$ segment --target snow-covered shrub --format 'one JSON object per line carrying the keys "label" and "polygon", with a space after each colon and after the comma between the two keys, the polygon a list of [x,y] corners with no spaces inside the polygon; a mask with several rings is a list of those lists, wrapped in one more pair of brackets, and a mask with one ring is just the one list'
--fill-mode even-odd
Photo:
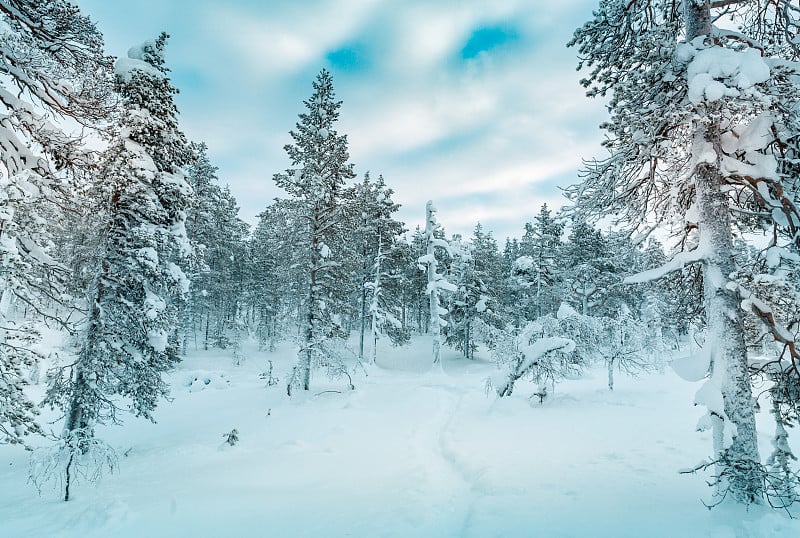
{"label": "snow-covered shrub", "polygon": [[91,434],[91,433],[72,431],[69,435],[61,436],[57,445],[37,449],[33,452],[30,462],[29,482],[37,488],[40,494],[48,486],[64,492],[64,501],[70,500],[70,486],[83,480],[93,483],[98,481],[106,472],[113,473],[117,468],[117,457],[113,448]]}

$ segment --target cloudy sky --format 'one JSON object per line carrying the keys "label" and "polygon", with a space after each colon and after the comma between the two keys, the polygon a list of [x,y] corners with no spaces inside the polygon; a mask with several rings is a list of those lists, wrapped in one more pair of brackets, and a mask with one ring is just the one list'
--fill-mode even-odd
{"label": "cloudy sky", "polygon": [[283,150],[316,74],[324,67],[332,71],[337,97],[344,101],[338,131],[349,136],[351,158],[359,175],[366,171],[383,175],[403,207],[400,216],[410,229],[424,221],[425,201],[433,198],[447,232],[469,234],[478,220],[497,237],[517,236],[543,203],[557,207],[565,203],[558,188],[575,181],[582,159],[601,154],[599,123],[605,116],[604,104],[584,97],[575,68],[577,51],[564,47],[575,28],[590,17],[597,0],[229,0],[139,0],[132,2],[77,0],[105,34],[108,52],[117,56],[163,30],[172,35],[166,55],[174,83],[182,91],[177,99],[183,128],[191,140],[206,141],[222,182],[229,184],[240,204],[242,218],[253,224],[257,214],[282,192],[273,185],[272,175],[290,165]]}

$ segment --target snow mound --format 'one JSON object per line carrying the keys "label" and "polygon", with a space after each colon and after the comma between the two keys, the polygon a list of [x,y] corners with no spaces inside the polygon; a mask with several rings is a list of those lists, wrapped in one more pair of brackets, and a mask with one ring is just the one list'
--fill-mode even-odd
{"label": "snow mound", "polygon": [[200,370],[186,373],[182,386],[187,387],[188,392],[197,392],[205,390],[209,388],[218,389],[226,389],[230,387],[230,381],[226,376],[224,372],[214,372]]}

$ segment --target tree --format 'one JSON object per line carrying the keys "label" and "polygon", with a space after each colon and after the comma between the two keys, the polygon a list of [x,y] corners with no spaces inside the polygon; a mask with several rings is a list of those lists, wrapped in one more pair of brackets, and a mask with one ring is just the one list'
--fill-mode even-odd
{"label": "tree", "polygon": [[459,350],[469,359],[473,359],[478,340],[492,346],[491,329],[502,327],[504,323],[499,311],[498,296],[502,282],[502,260],[496,243],[491,233],[485,234],[481,225],[477,224],[470,242],[465,244],[454,239],[451,243],[452,258],[450,279],[457,289],[449,298],[448,308],[451,321],[446,330],[447,344]]}
{"label": "tree", "polygon": [[349,161],[347,137],[336,132],[334,128],[342,102],[336,101],[330,72],[323,69],[313,83],[314,94],[303,103],[308,112],[299,114],[299,120],[294,131],[289,131],[294,143],[284,146],[293,168],[274,176],[274,181],[294,199],[303,230],[305,244],[302,246],[306,261],[305,319],[303,325],[302,343],[297,365],[290,377],[287,391],[290,395],[293,387],[309,390],[311,371],[315,365],[328,365],[330,370],[340,370],[340,365],[335,364],[338,354],[331,345],[334,339],[342,337],[344,333],[337,318],[341,315],[345,292],[339,284],[345,277],[336,272],[346,258],[343,228],[346,222],[342,203],[343,189],[346,181],[354,177],[353,166]]}
{"label": "tree", "polygon": [[198,321],[203,331],[203,348],[213,347],[226,348],[230,343],[226,330],[237,323],[236,316],[244,297],[246,264],[246,240],[249,228],[238,216],[239,209],[228,187],[221,188],[217,183],[217,168],[210,163],[205,144],[191,143],[193,158],[187,169],[187,178],[194,193],[193,204],[187,212],[186,226],[188,239],[193,243],[197,254],[192,277],[192,294],[187,305],[186,336],[195,332]]}
{"label": "tree", "polygon": [[573,225],[568,240],[560,247],[560,276],[564,283],[564,294],[572,299],[573,303],[578,306],[582,315],[601,315],[605,313],[603,307],[611,287],[621,280],[611,260],[608,241],[601,231],[582,221],[575,221]]}
{"label": "tree", "polygon": [[[387,187],[382,175],[373,183],[368,172],[362,181],[349,189],[345,196],[349,204],[348,211],[351,216],[350,242],[357,256],[358,269],[354,273],[358,300],[359,316],[359,360],[364,358],[364,338],[369,320],[376,321],[373,309],[376,294],[383,297],[384,303],[388,297],[373,286],[380,284],[373,281],[376,274],[373,269],[380,261],[379,256],[385,257],[389,246],[393,244],[396,237],[403,233],[403,224],[393,219],[392,215],[401,207],[392,201],[393,190]],[[373,302],[367,301],[370,290]],[[373,324],[372,329],[374,338],[376,328]],[[368,283],[372,285],[369,291],[367,287]],[[380,268],[377,275],[381,275]]]}
{"label": "tree", "polygon": [[[532,295],[533,304],[527,308],[526,317],[531,320],[556,311],[560,300],[557,291],[557,286],[560,275],[557,261],[561,238],[564,228],[564,224],[552,216],[552,212],[548,209],[547,204],[543,204],[538,215],[534,216],[534,222],[525,224],[525,234],[520,242],[518,256],[528,257],[522,262],[517,264],[519,277],[524,277],[527,282],[529,291]],[[525,267],[526,271],[520,271],[520,267]]]}
{"label": "tree", "polygon": [[[643,238],[656,226],[668,224],[682,232],[681,251],[660,268],[627,280],[631,283],[655,278],[694,262],[702,267],[709,379],[697,398],[708,403],[713,426],[717,493],[747,504],[757,502],[764,496],[764,472],[758,453],[742,306],[762,320],[795,362],[800,359],[792,336],[767,305],[734,280],[740,269],[733,255],[734,234],[741,230],[770,229],[772,247],[796,251],[800,243],[800,214],[797,209],[796,157],[798,153],[797,89],[788,60],[798,59],[796,7],[785,1],[772,2],[689,0],[682,2],[658,0],[602,0],[593,20],[578,29],[570,45],[579,46],[580,65],[591,68],[583,83],[591,97],[610,94],[611,120],[603,124],[609,156],[586,167],[583,183],[572,187],[568,193],[585,219],[611,214]],[[738,32],[713,27],[712,21],[724,21],[723,14],[739,23]]]}
{"label": "tree", "polygon": [[426,290],[429,299],[430,319],[430,328],[433,338],[433,364],[441,369],[441,346],[443,342],[442,329],[447,326],[447,321],[442,317],[448,313],[447,309],[441,306],[440,295],[441,291],[455,292],[457,288],[438,272],[438,261],[435,256],[437,248],[450,254],[450,246],[447,241],[436,236],[438,230],[442,230],[436,219],[436,210],[431,200],[426,203],[426,226],[424,235],[426,246],[426,254],[418,259],[421,269],[425,269],[428,284]]}
{"label": "tree", "polygon": [[151,419],[159,398],[168,395],[168,387],[161,375],[179,361],[178,325],[180,312],[189,289],[189,282],[180,266],[191,250],[185,232],[186,211],[190,204],[191,189],[181,169],[192,158],[185,139],[178,128],[177,113],[172,97],[177,91],[170,83],[164,63],[164,49],[168,35],[162,34],[157,39],[132,48],[116,65],[116,87],[123,101],[119,134],[104,156],[96,186],[97,203],[106,225],[98,233],[99,254],[93,267],[86,268],[96,276],[87,292],[88,313],[80,332],[78,353],[73,363],[53,371],[46,402],[59,407],[66,413],[63,436],[68,458],[65,470],[65,500],[69,499],[69,489],[74,465],[95,446],[93,426],[107,421],[117,423],[115,396],[128,398],[132,413]]}
{"label": "tree", "polygon": [[[4,170],[0,177],[0,442],[21,443],[28,434],[41,432],[35,420],[36,410],[23,393],[23,371],[40,358],[34,347],[39,337],[34,321],[45,319],[64,325],[66,318],[53,313],[55,308],[73,310],[72,298],[67,294],[68,264],[55,256],[53,239],[64,221],[53,218],[59,207],[75,211],[71,195],[75,186],[70,176],[91,167],[92,160],[78,138],[67,134],[59,120],[64,119],[87,126],[107,121],[110,63],[102,51],[102,36],[91,21],[74,6],[64,1],[0,1],[0,22],[3,26],[0,42],[0,111],[0,161]],[[28,314],[27,318],[15,309],[21,305]]]}
{"label": "tree", "polygon": [[373,267],[373,281],[365,283],[365,288],[369,293],[370,297],[369,308],[372,345],[372,352],[369,360],[370,364],[375,364],[377,357],[377,344],[381,333],[387,334],[393,344],[398,345],[407,342],[409,336],[403,325],[402,321],[395,316],[396,302],[389,299],[392,294],[386,285],[387,280],[392,279],[395,275],[386,271],[387,256],[383,254],[383,241],[379,238],[378,249]]}
{"label": "tree", "polygon": [[303,235],[305,220],[298,216],[299,211],[294,200],[277,200],[259,215],[259,221],[254,230],[249,243],[249,274],[251,283],[248,301],[255,311],[257,335],[260,347],[274,351],[277,342],[293,328],[302,325],[300,321],[304,294],[307,290],[304,251],[305,239]]}

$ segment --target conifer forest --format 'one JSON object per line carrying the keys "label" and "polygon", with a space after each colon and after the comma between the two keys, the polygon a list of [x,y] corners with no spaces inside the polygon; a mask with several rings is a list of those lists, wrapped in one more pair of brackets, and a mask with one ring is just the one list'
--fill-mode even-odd
{"label": "conifer forest", "polygon": [[[359,97],[337,89],[338,67],[323,59],[293,103],[294,124],[272,126],[287,134],[281,158],[261,161],[258,181],[276,190],[254,219],[245,217],[224,168],[213,157],[219,136],[192,140],[178,106],[180,88],[170,61],[170,28],[128,44],[127,54],[112,56],[92,12],[64,0],[0,0],[0,536],[17,537],[557,537],[800,537],[800,438],[794,427],[800,420],[800,5],[794,0],[581,0],[583,22],[558,37],[587,101],[603,110],[594,145],[559,193],[513,215],[516,233],[501,237],[466,208],[453,224],[434,196],[412,208],[403,203],[407,186],[380,169],[364,170],[343,120],[360,106]],[[468,8],[449,1],[443,13],[458,19]],[[408,29],[422,45],[439,37]]]}

